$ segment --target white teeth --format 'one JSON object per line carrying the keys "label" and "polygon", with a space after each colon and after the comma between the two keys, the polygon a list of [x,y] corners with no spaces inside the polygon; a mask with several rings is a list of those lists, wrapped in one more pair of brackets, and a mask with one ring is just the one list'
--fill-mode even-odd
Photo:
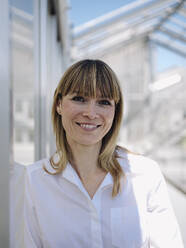
{"label": "white teeth", "polygon": [[97,126],[96,125],[84,124],[80,124],[81,127],[88,129],[96,128]]}

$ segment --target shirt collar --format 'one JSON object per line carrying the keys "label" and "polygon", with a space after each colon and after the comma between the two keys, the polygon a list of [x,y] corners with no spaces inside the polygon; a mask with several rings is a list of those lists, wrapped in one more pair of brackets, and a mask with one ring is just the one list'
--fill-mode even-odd
{"label": "shirt collar", "polygon": [[110,185],[113,185],[113,179],[110,173],[108,172],[101,184],[100,187],[101,188],[106,187]]}
{"label": "shirt collar", "polygon": [[79,185],[79,180],[80,180],[76,172],[73,168],[70,163],[67,163],[66,167],[62,173],[62,177],[71,182],[77,185]]}
{"label": "shirt collar", "polygon": [[[77,173],[71,165],[70,163],[67,163],[67,165],[65,169],[62,174],[62,177],[71,182],[77,185],[77,186],[81,186],[82,183]],[[99,188],[101,188],[105,187],[109,185],[113,185],[113,181],[112,177],[110,173],[107,173],[107,174],[101,184]]]}
{"label": "shirt collar", "polygon": [[[66,167],[62,173],[62,178],[64,178],[70,182],[76,185],[80,188],[82,188],[82,183],[77,173],[74,168],[73,168],[69,162],[68,162],[66,166]],[[113,179],[110,173],[108,172],[105,177],[100,186],[99,185],[99,189],[106,187],[110,185],[113,185]],[[52,167],[49,160],[48,159],[47,168],[51,173],[55,172],[55,171]]]}

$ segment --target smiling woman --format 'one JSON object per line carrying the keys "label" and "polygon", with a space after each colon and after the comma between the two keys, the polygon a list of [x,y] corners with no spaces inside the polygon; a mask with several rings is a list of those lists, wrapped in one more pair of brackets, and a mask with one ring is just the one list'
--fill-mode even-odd
{"label": "smiling woman", "polygon": [[[110,169],[114,179],[113,196],[119,192],[120,188],[120,177],[124,174],[116,158],[116,142],[122,121],[123,107],[123,102],[122,95],[117,77],[110,67],[105,63],[99,60],[84,60],[78,62],[70,67],[63,76],[55,92],[52,112],[54,132],[55,132],[58,155],[60,159],[57,164],[54,161],[52,156],[51,163],[56,168],[57,167],[56,173],[60,173],[65,169],[68,160],[72,163],[78,172],[77,165],[78,163],[73,160],[80,158],[79,154],[77,157],[73,154],[78,150],[78,154],[81,146],[77,146],[78,142],[81,145],[89,145],[86,149],[90,150],[89,158],[96,158],[94,166],[90,165],[89,170],[93,168],[101,168],[101,170],[107,173]],[[98,125],[90,130],[90,125]],[[76,145],[76,150],[71,147]],[[85,147],[83,147],[83,153],[85,153]],[[116,165],[113,168],[112,164]]]}
{"label": "smiling woman", "polygon": [[56,248],[66,247],[75,248],[85,248],[90,247],[111,248],[115,247],[124,248],[166,248],[183,248],[179,230],[167,193],[165,181],[157,163],[140,155],[134,154],[116,144],[118,135],[122,121],[123,105],[122,93],[116,75],[108,65],[99,60],[82,60],[72,65],[64,74],[55,91],[52,110],[52,119],[54,131],[56,138],[56,153],[49,158],[44,159],[26,167],[25,185],[24,220],[24,247],[37,248],[45,247]]}

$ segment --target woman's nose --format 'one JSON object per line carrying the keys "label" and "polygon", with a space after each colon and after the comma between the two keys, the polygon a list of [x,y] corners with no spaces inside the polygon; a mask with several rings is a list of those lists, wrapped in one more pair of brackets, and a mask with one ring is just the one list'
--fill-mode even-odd
{"label": "woman's nose", "polygon": [[90,119],[94,119],[98,117],[98,115],[95,104],[93,103],[88,103],[85,108],[83,114],[83,116],[85,116],[89,118]]}

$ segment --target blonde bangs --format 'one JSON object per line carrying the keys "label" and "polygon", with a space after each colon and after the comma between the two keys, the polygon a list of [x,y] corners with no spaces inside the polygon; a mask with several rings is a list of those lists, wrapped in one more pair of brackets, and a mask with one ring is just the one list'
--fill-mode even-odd
{"label": "blonde bangs", "polygon": [[103,98],[111,99],[115,101],[116,105],[119,101],[121,96],[120,95],[120,91],[118,85],[116,76],[112,73],[102,64],[98,65],[100,64],[96,63],[82,65],[74,69],[73,67],[73,72],[69,78],[69,73],[65,81],[64,87],[65,88],[60,90],[63,96],[70,94],[76,93],[77,94],[86,97],[96,98],[97,96]]}

